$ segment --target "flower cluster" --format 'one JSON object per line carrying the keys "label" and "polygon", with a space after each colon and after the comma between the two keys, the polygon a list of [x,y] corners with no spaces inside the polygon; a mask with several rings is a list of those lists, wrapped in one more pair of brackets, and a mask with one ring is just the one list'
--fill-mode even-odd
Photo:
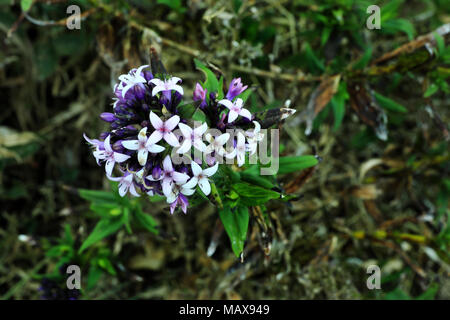
{"label": "flower cluster", "polygon": [[[110,131],[101,133],[99,139],[91,139],[84,135],[84,137],[92,147],[94,157],[99,165],[104,164],[107,178],[119,182],[119,194],[124,197],[128,192],[137,198],[143,194],[165,196],[173,214],[176,207],[180,206],[185,214],[189,205],[188,197],[194,194],[197,187],[207,196],[211,193],[210,178],[218,171],[219,158],[236,159],[237,166],[242,166],[245,162],[246,154],[255,154],[258,142],[264,137],[260,131],[261,127],[249,110],[244,107],[244,102],[240,95],[247,89],[238,78],[232,80],[225,96],[221,97],[217,92],[210,92],[197,82],[193,95],[193,107],[202,112],[205,120],[201,125],[193,126],[194,120],[183,115],[183,107],[187,104],[182,104],[184,91],[180,84],[182,80],[176,77],[171,77],[166,74],[155,76],[144,65],[119,77],[119,82],[114,89],[113,112],[101,113],[100,118],[110,124]],[[173,161],[174,154],[189,160],[181,163]],[[191,152],[196,150],[202,153],[203,158],[191,157]],[[240,129],[234,136],[229,133],[229,129]],[[210,134],[209,129],[218,130],[220,134]]]}

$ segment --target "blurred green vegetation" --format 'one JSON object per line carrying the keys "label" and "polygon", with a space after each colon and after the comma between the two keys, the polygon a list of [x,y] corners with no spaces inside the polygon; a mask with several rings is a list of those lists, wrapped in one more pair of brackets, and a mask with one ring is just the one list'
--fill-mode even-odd
{"label": "blurred green vegetation", "polygon": [[[66,2],[0,0],[0,95],[3,107],[0,116],[0,297],[7,299],[40,299],[39,282],[45,277],[66,283],[57,270],[68,262],[82,266],[82,298],[246,299],[450,299],[449,144],[450,7],[447,0],[407,1],[377,1],[381,9],[381,30],[366,29],[368,1],[345,0],[335,1],[218,0],[142,1],[84,0],[68,2],[80,6],[83,17],[80,30],[66,29]],[[232,230],[240,240],[237,251],[244,248],[243,263],[233,254],[214,204],[201,204],[191,209],[186,216],[178,213],[171,217],[165,204],[144,199],[118,199],[91,156],[81,134],[96,135],[107,127],[97,116],[111,108],[112,86],[120,73],[148,62],[150,47],[157,49],[167,70],[182,79],[186,96],[191,96],[196,81],[202,78],[194,59],[205,62],[217,79],[238,76],[254,90],[246,102],[251,111],[276,109],[287,102],[299,111],[284,124],[281,131],[281,156],[291,157],[315,153],[323,159],[317,167],[294,173],[286,162],[280,179],[257,181],[262,184],[273,183],[294,197],[287,202],[248,207],[250,228],[245,238],[239,230]],[[368,290],[366,268],[373,263],[382,267],[382,290]],[[233,188],[245,198],[245,185]]]}

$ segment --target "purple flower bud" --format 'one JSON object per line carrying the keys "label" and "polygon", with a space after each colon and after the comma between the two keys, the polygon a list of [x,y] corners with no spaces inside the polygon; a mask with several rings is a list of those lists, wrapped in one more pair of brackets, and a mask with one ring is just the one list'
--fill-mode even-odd
{"label": "purple flower bud", "polygon": [[117,119],[113,113],[105,112],[104,112],[100,114],[100,117],[102,120],[110,123],[116,121]]}
{"label": "purple flower bud", "polygon": [[193,100],[196,101],[204,101],[206,98],[207,89],[203,89],[203,87],[198,83],[197,82],[193,95]]}
{"label": "purple flower bud", "polygon": [[[134,87],[134,91],[135,97],[141,100],[145,98],[145,95],[146,91],[145,87],[141,84],[142,85],[137,85]],[[127,93],[128,95],[128,92]]]}
{"label": "purple flower bud", "polygon": [[103,140],[105,140],[110,134],[110,132],[102,132],[100,135],[100,139]]}
{"label": "purple flower bud", "polygon": [[188,174],[189,170],[186,166],[184,166],[178,171],[182,173]]}
{"label": "purple flower bud", "polygon": [[241,83],[241,78],[234,78],[231,82],[226,97],[227,99],[231,100],[235,97],[242,93],[243,91],[247,89],[248,86],[243,86],[242,81]]}
{"label": "purple flower bud", "polygon": [[159,166],[155,166],[157,167],[154,167],[152,171],[152,175],[153,179],[158,180],[160,178],[162,170],[161,169]]}
{"label": "purple flower bud", "polygon": [[120,140],[116,141],[112,146],[112,149],[117,152],[122,153],[124,153],[125,150],[122,144],[122,141],[124,140]]}
{"label": "purple flower bud", "polygon": [[153,79],[154,78],[152,73],[149,71],[143,71],[142,73],[144,78],[145,78],[147,82]]}

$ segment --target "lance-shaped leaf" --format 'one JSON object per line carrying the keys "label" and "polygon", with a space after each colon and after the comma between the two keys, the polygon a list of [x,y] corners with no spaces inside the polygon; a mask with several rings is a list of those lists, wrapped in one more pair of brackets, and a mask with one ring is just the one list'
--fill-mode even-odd
{"label": "lance-shaped leaf", "polygon": [[219,215],[221,220],[228,235],[231,243],[232,249],[236,256],[239,257],[243,250],[248,228],[249,219],[249,215],[248,208],[244,206],[238,206],[233,210],[227,205],[224,209],[219,211]]}

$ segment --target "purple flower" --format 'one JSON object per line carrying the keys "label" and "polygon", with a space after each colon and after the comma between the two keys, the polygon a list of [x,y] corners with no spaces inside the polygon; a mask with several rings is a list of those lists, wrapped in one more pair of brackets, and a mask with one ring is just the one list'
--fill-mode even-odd
{"label": "purple flower", "polygon": [[170,94],[172,89],[173,90],[177,91],[179,94],[183,95],[184,93],[183,88],[179,85],[176,84],[181,81],[181,79],[177,77],[172,77],[172,78],[164,80],[159,79],[155,78],[149,81],[151,83],[155,85],[155,86],[152,91],[152,96],[154,96],[160,92],[164,92],[163,93],[168,99],[170,99]]}
{"label": "purple flower", "polygon": [[200,105],[200,107],[202,107],[206,106],[206,99],[207,89],[203,89],[203,87],[198,83],[197,82],[196,87],[193,93],[193,100],[196,101],[202,101]]}
{"label": "purple flower", "polygon": [[107,175],[111,176],[112,175],[112,171],[116,162],[119,163],[123,162],[129,159],[131,157],[130,156],[116,152],[113,151],[110,144],[110,135],[108,135],[104,142],[104,150],[97,149],[97,150],[93,152],[94,156],[97,160],[97,161],[102,160],[106,160],[105,170],[106,170]]}
{"label": "purple flower", "polygon": [[239,98],[234,102],[226,99],[224,99],[219,101],[218,103],[223,105],[227,108],[229,109],[228,118],[228,123],[230,123],[237,119],[239,115],[248,119],[251,120],[252,116],[250,112],[247,109],[243,108],[243,100]]}
{"label": "purple flower", "polygon": [[240,94],[245,90],[246,90],[248,86],[243,86],[243,84],[241,82],[241,78],[234,78],[231,82],[229,88],[228,93],[227,91],[226,98],[230,100],[231,100]]}
{"label": "purple flower", "polygon": [[[192,171],[194,175],[189,182],[192,185],[198,184],[200,188],[206,196],[210,194],[211,190],[211,187],[208,178],[215,174],[218,169],[218,165],[217,161],[216,164],[212,167],[206,169],[202,169],[196,162],[192,161],[191,163]],[[190,182],[193,181],[195,182]]]}
{"label": "purple flower", "polygon": [[177,205],[180,205],[182,209],[185,214],[187,213],[187,208],[189,204],[188,200],[185,195],[184,196],[181,192],[170,205],[170,210],[171,214],[173,214],[175,209],[176,209]]}
{"label": "purple flower", "polygon": [[141,74],[143,69],[147,67],[148,67],[148,65],[145,65],[141,66],[137,69],[132,69],[128,74],[124,74],[118,77],[121,82],[122,86],[119,85],[121,92],[122,97],[125,98],[126,96],[127,91],[135,86],[139,86],[143,89],[145,90],[144,83],[147,83],[147,81]]}
{"label": "purple flower", "polygon": [[126,148],[130,150],[138,150],[138,160],[139,164],[143,166],[146,164],[148,155],[149,152],[153,153],[157,153],[161,152],[165,150],[165,148],[159,145],[152,143],[150,139],[146,135],[147,131],[147,127],[143,127],[145,128],[141,129],[138,135],[138,140],[128,140],[122,141],[122,145]]}
{"label": "purple flower", "polygon": [[150,121],[155,130],[148,139],[149,143],[154,144],[158,142],[163,139],[170,145],[175,147],[179,146],[179,142],[172,130],[177,126],[180,121],[180,117],[177,115],[172,116],[171,118],[166,121],[162,121],[156,114],[151,111],[150,114]]}
{"label": "purple flower", "polygon": [[245,162],[245,155],[246,151],[245,136],[240,132],[238,132],[237,137],[237,142],[235,147],[230,153],[226,154],[226,157],[232,159],[236,157],[237,157],[237,162],[239,167],[241,167]]}
{"label": "purple flower", "polygon": [[135,187],[133,180],[133,174],[126,172],[125,173],[122,177],[115,177],[107,176],[108,179],[112,181],[119,181],[119,186],[118,188],[119,194],[122,198],[129,190],[133,196],[138,197],[140,196]]}
{"label": "purple flower", "polygon": [[[163,192],[166,197],[169,197],[172,192],[172,186],[174,182],[179,183],[185,183],[189,179],[189,175],[179,172],[175,171],[173,167],[172,162],[168,154],[163,161],[163,173],[158,180],[162,180],[161,184]],[[155,180],[152,175],[145,177],[151,181],[155,181]]]}
{"label": "purple flower", "polygon": [[206,150],[206,146],[203,142],[203,138],[202,137],[208,128],[206,123],[204,123],[199,127],[193,129],[183,123],[179,123],[178,126],[180,129],[184,138],[184,140],[181,146],[177,151],[177,153],[183,154],[189,151],[193,145],[197,149],[202,152]]}

